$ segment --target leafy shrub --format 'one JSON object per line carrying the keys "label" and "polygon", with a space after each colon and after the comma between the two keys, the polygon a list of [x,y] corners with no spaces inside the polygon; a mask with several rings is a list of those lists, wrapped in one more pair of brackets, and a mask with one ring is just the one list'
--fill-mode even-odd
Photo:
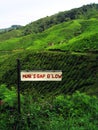
{"label": "leafy shrub", "polygon": [[[3,107],[14,107],[14,109],[17,105],[16,106],[17,102],[17,93],[15,88],[13,87],[11,87],[11,90],[6,87],[7,86],[3,84],[3,85],[0,86],[0,97],[2,104]],[[21,102],[24,102],[23,96],[21,94]]]}
{"label": "leafy shrub", "polygon": [[[0,116],[1,120],[0,121],[0,130],[17,130],[21,128],[21,130],[66,130],[82,130],[86,129],[93,130],[97,130],[98,124],[98,98],[94,96],[90,96],[85,94],[86,93],[81,93],[78,91],[70,95],[64,95],[62,94],[54,97],[54,99],[52,98],[46,100],[46,98],[36,97],[35,98],[39,100],[35,100],[33,95],[29,94],[28,95],[24,93],[24,98],[25,102],[21,102],[21,114],[18,114],[16,109],[15,109],[11,112],[5,109],[7,108],[3,105],[2,112]],[[16,90],[14,89],[9,90],[5,85],[1,85],[0,90],[0,99],[1,97],[6,104],[7,102],[9,106],[12,106],[16,101],[15,99],[14,101]],[[11,101],[9,100],[13,100],[13,102]],[[10,94],[9,96],[7,95]],[[37,96],[39,95],[34,95]],[[9,97],[10,95],[10,99]]]}
{"label": "leafy shrub", "polygon": [[61,95],[56,97],[54,101],[53,100],[54,109],[57,113],[61,114],[66,117],[66,116],[70,116],[72,117],[76,116],[83,117],[81,116],[85,115],[85,113],[89,114],[90,113],[93,117],[93,118],[97,117],[95,116],[98,115],[98,107],[97,109],[98,104],[98,100],[95,96],[89,97],[91,96],[84,94],[86,93],[81,93],[78,91],[72,95],[66,95],[68,96]]}

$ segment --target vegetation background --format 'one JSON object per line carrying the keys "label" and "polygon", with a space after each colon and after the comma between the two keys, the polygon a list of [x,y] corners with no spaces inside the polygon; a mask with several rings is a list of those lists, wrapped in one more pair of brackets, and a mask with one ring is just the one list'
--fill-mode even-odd
{"label": "vegetation background", "polygon": [[[0,93],[0,112],[1,110],[0,119],[0,130],[59,130],[98,130],[98,72],[98,22],[98,4],[90,4],[79,8],[66,11],[55,14],[51,16],[40,19],[25,26],[14,25],[10,28],[0,30]],[[21,70],[62,70],[63,74],[63,78],[61,82],[21,82],[21,115],[17,111],[17,59],[20,59]]]}

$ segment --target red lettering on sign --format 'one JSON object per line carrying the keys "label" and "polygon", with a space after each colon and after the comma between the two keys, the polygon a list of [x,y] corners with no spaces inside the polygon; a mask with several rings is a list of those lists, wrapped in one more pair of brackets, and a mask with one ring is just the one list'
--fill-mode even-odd
{"label": "red lettering on sign", "polygon": [[50,74],[47,74],[47,78],[50,78]]}
{"label": "red lettering on sign", "polygon": [[62,74],[58,76],[60,77],[58,78],[62,78]]}
{"label": "red lettering on sign", "polygon": [[52,79],[57,78],[55,79],[59,78],[62,78],[62,75],[60,74],[47,74],[47,78],[54,78]]}
{"label": "red lettering on sign", "polygon": [[33,74],[33,78],[36,78],[36,74]]}
{"label": "red lettering on sign", "polygon": [[26,78],[32,78],[31,74],[23,74],[23,76],[21,77]]}
{"label": "red lettering on sign", "polygon": [[62,78],[62,73],[50,72],[45,73],[47,72],[43,73],[45,72],[38,72],[40,73],[36,72],[37,73],[31,72],[25,72],[21,74],[21,80],[24,81],[34,81],[32,80],[37,81],[53,81],[51,80],[56,81],[54,80],[58,81],[56,80],[60,81]]}
{"label": "red lettering on sign", "polygon": [[45,74],[37,74],[37,78],[44,78],[45,76]]}

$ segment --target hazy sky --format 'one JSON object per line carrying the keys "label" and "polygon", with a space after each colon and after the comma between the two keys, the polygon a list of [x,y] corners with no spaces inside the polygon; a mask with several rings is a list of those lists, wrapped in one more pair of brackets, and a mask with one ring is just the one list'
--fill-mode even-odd
{"label": "hazy sky", "polygon": [[43,17],[53,15],[51,14],[59,13],[57,12],[68,10],[73,8],[80,7],[80,6],[92,3],[98,3],[98,0],[0,0],[0,28],[10,27],[12,25],[25,25],[31,22]]}

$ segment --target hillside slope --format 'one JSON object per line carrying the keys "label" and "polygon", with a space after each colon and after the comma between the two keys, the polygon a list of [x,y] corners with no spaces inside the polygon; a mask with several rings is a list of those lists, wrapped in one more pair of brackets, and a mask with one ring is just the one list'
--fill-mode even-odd
{"label": "hillside slope", "polygon": [[85,5],[79,8],[72,9],[68,11],[60,12],[51,16],[48,17],[48,16],[44,18],[42,18],[36,21],[29,24],[24,27],[23,34],[25,35],[33,33],[37,33],[42,32],[51,27],[58,24],[72,20],[79,19],[89,19],[93,17],[94,18],[98,18],[98,4],[88,4],[90,5]]}
{"label": "hillside slope", "polygon": [[53,94],[68,93],[72,93],[76,91],[77,90],[84,92],[84,91],[88,93],[89,94],[93,94],[97,95],[98,91],[97,82],[97,77],[98,65],[97,67],[98,62],[96,62],[98,58],[98,55],[94,54],[71,54],[67,54],[64,52],[39,52],[27,51],[23,51],[23,52],[10,55],[2,58],[4,59],[0,60],[0,83],[5,83],[9,86],[13,85],[16,86],[17,86],[17,63],[16,59],[18,58],[20,59],[21,69],[22,70],[62,70],[63,74],[63,78],[61,82],[51,82],[47,81],[39,82],[21,82],[21,90],[23,91],[25,90],[34,91],[34,88],[38,93],[45,94],[50,94],[55,95]]}
{"label": "hillside slope", "polygon": [[[24,27],[23,27],[19,25],[12,25],[10,28],[4,29],[3,34],[5,32],[6,34],[6,31],[9,36],[9,40],[11,38],[10,36],[10,32],[12,35],[11,31],[12,29],[12,32],[16,30],[16,33],[18,29],[21,33],[20,32],[20,36],[23,35],[23,36],[33,33],[31,34],[38,33],[42,32],[55,25],[57,25],[61,23],[77,19],[83,19],[98,18],[98,4],[88,4],[90,5],[85,5],[79,8],[76,8],[68,11],[60,12],[51,16],[48,16],[44,18],[42,18],[36,21],[32,22]],[[4,35],[1,35],[2,33],[0,33],[1,36],[0,37],[0,41],[2,40],[2,36]],[[2,32],[2,28],[1,31]],[[7,38],[7,35],[6,36]]]}
{"label": "hillside slope", "polygon": [[11,51],[19,49],[39,50],[46,50],[55,49],[74,51],[97,51],[98,49],[98,36],[97,38],[98,32],[98,19],[92,18],[94,19],[84,20],[74,20],[67,22],[62,23],[54,26],[41,33],[36,34],[32,34],[25,36],[17,38],[12,38],[8,40],[2,41],[0,41],[0,50],[5,51],[3,50],[7,51],[7,50]]}
{"label": "hillside slope", "polygon": [[[64,94],[68,93],[72,93],[77,90],[85,92],[89,94],[93,94],[97,95],[98,91],[97,73],[98,71],[98,5],[96,4],[84,6],[78,9],[74,9],[70,11],[62,13],[62,12],[51,17],[47,17],[48,21],[46,23],[44,18],[30,24],[18,30],[15,30],[1,34],[0,35],[0,84],[7,84],[8,87],[13,85],[17,87],[17,64],[16,59],[19,58],[21,63],[21,70],[62,70],[63,74],[63,80],[60,82],[25,82],[21,82],[21,91],[26,91],[24,90],[32,91],[36,90],[38,93],[45,94],[59,94],[64,93]],[[43,28],[44,25],[46,25],[43,30],[38,30]],[[52,17],[54,21],[51,21]],[[66,20],[64,19],[66,15]]]}
{"label": "hillside slope", "polygon": [[[63,41],[63,43],[56,45],[52,47],[49,48],[52,49],[58,49],[70,51],[86,51],[86,52],[90,51],[94,52],[92,51],[98,51],[98,36],[97,38],[98,34],[98,20],[92,19],[88,20],[80,20],[74,21],[74,22],[73,26],[70,27],[72,32],[70,33],[70,37],[73,32],[73,37],[68,40],[67,41],[65,37],[65,41]],[[77,30],[74,29],[74,31],[72,30],[73,28],[77,28]],[[67,34],[68,34],[70,30],[67,30]],[[66,31],[66,28],[65,29]]]}

